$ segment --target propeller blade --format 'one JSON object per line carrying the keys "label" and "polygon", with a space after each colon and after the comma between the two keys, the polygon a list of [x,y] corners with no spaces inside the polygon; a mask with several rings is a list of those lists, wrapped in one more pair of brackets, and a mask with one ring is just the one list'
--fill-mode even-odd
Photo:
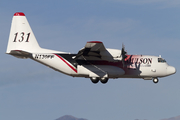
{"label": "propeller blade", "polygon": [[123,43],[122,46],[122,50],[121,54],[122,58],[123,68],[125,66],[125,62],[124,62],[126,57],[128,56],[126,56],[127,52],[125,51],[125,47]]}

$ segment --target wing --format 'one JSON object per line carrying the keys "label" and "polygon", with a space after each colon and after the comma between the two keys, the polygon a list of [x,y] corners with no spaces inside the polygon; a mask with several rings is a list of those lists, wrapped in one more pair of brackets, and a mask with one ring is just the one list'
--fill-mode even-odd
{"label": "wing", "polygon": [[99,41],[89,41],[91,42],[87,42],[84,48],[81,49],[75,57],[75,59],[79,59],[92,60],[106,60],[108,61],[121,60],[121,50],[111,49],[106,49],[103,43]]}

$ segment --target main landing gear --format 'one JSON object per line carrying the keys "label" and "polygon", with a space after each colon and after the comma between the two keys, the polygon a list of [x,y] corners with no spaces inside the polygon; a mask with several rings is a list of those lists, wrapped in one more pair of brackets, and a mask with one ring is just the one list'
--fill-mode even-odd
{"label": "main landing gear", "polygon": [[159,81],[158,78],[153,78],[153,82],[156,83],[160,82]]}
{"label": "main landing gear", "polygon": [[95,77],[92,77],[90,78],[93,83],[95,84],[99,82],[99,78]]}
{"label": "main landing gear", "polygon": [[95,84],[99,82],[100,81],[102,81],[100,82],[104,84],[108,82],[108,78],[100,78],[96,77],[92,77],[90,78],[93,83]]}

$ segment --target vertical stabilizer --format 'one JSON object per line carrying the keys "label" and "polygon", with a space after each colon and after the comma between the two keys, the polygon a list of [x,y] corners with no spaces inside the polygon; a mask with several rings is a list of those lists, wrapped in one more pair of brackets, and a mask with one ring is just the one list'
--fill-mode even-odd
{"label": "vertical stabilizer", "polygon": [[8,44],[6,53],[11,54],[12,51],[21,51],[30,52],[28,53],[36,52],[40,49],[39,45],[27,20],[25,14],[21,12],[16,12],[18,13],[15,13],[12,20],[10,32]]}

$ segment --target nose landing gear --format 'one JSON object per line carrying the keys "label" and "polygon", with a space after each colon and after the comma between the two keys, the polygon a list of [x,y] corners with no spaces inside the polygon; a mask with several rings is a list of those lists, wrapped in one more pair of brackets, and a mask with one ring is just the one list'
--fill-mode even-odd
{"label": "nose landing gear", "polygon": [[159,81],[158,78],[153,78],[153,82],[156,83],[160,82]]}

